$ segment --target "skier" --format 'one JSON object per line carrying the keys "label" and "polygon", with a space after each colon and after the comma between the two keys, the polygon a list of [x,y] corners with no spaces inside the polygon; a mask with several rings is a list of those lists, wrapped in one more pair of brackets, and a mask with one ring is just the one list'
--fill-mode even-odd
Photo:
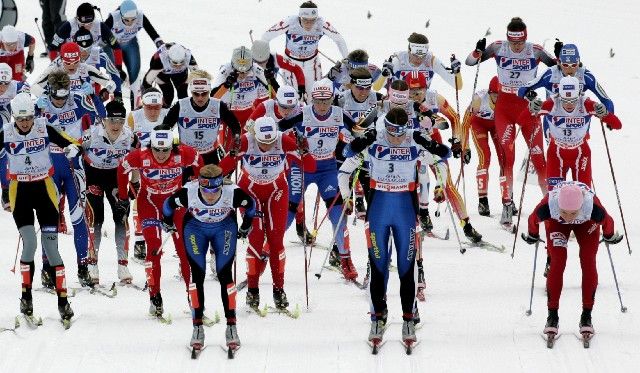
{"label": "skier", "polygon": [[66,0],[43,0],[39,3],[42,9],[42,28],[44,35],[45,51],[40,54],[40,58],[47,58],[49,53],[55,32],[58,28],[66,19],[65,10],[66,12]]}
{"label": "skier", "polygon": [[351,51],[344,60],[337,61],[335,65],[330,70],[326,77],[333,81],[335,89],[339,92],[348,90],[352,82],[352,74],[355,69],[362,68],[368,71],[371,76],[372,84],[378,85],[378,79],[383,78],[379,67],[374,64],[369,63],[369,57],[367,51],[360,49],[356,49]]}
{"label": "skier", "polygon": [[517,96],[518,89],[536,77],[538,64],[542,62],[551,68],[557,64],[555,58],[543,49],[540,45],[527,42],[527,31],[525,23],[518,17],[513,17],[507,27],[507,41],[495,41],[487,47],[485,38],[480,39],[476,44],[476,49],[466,58],[466,64],[472,66],[492,58],[496,60],[501,91],[498,95],[494,111],[496,134],[499,139],[504,157],[503,170],[500,180],[503,208],[500,223],[506,228],[510,229],[512,224],[513,210],[515,206],[513,202],[513,167],[515,156],[515,123],[519,124],[522,130],[522,134],[529,149],[532,162],[537,172],[539,185],[542,192],[546,194],[545,163],[543,151],[543,141],[539,121],[528,112],[526,100]]}
{"label": "skier", "polygon": [[[146,89],[142,94],[141,99],[142,108],[130,112],[127,121],[129,127],[137,137],[139,146],[144,149],[149,146],[151,131],[157,126],[161,124],[168,111],[168,109],[162,107],[163,97],[161,91],[154,87]],[[137,198],[133,205],[133,218],[135,234],[134,245],[134,258],[139,260],[144,261],[146,257],[146,244],[142,232],[142,228],[137,209]],[[132,181],[131,185],[136,195],[141,187],[139,181]],[[135,179],[139,180],[139,175],[136,175]]]}
{"label": "skier", "polygon": [[[467,134],[470,126],[478,157],[478,164],[476,174],[477,185],[479,201],[478,204],[478,211],[481,216],[490,216],[490,211],[488,200],[489,169],[491,158],[491,150],[489,146],[489,137],[492,140],[499,164],[501,169],[503,164],[501,149],[496,132],[494,118],[494,112],[495,106],[500,89],[500,84],[496,75],[491,79],[488,90],[480,90],[475,93],[470,104],[465,113],[462,127]],[[468,137],[463,135],[465,139]]]}
{"label": "skier", "polygon": [[[211,246],[216,257],[218,279],[220,283],[222,302],[227,322],[226,343],[230,350],[236,350],[240,345],[236,324],[236,286],[233,280],[232,267],[235,260],[237,239],[247,237],[256,214],[255,203],[247,193],[233,184],[225,184],[221,168],[215,165],[207,165],[201,168],[198,179],[190,182],[166,199],[163,206],[163,225],[167,231],[175,231],[174,212],[177,207],[184,207],[188,212],[184,215],[183,230],[183,244],[187,248],[188,260],[196,290],[188,291],[192,311],[193,331],[190,345],[195,350],[200,350],[204,345],[204,330],[202,322],[205,299],[203,286],[206,272],[206,253]],[[243,223],[238,228],[235,211],[238,207],[244,209]]]}
{"label": "skier", "polygon": [[588,340],[594,333],[591,316],[598,280],[596,257],[600,239],[600,226],[602,226],[602,238],[607,245],[619,243],[624,237],[614,230],[614,222],[592,190],[586,184],[576,181],[564,181],[559,183],[542,199],[528,219],[528,234],[522,233],[522,238],[529,244],[536,244],[539,240],[539,222],[549,222],[546,232],[547,240],[552,246],[550,253],[553,264],[547,276],[548,312],[548,318],[543,332],[552,340],[558,335],[559,318],[558,314],[560,297],[563,285],[563,275],[566,263],[569,237],[571,232],[575,234],[579,247],[579,254],[582,273],[582,303],[583,309],[580,321],[580,333]]}
{"label": "skier", "polygon": [[114,236],[116,247],[118,263],[118,279],[124,283],[130,283],[132,279],[128,266],[128,226],[127,221],[128,213],[127,204],[117,204],[117,191],[118,187],[117,172],[118,163],[129,152],[138,146],[137,139],[129,127],[124,126],[126,111],[123,104],[117,101],[111,101],[106,106],[107,114],[102,124],[97,124],[85,130],[83,137],[84,158],[87,188],[88,213],[91,236],[90,264],[89,268],[91,279],[94,284],[99,284],[99,275],[98,258],[102,235],[102,227],[104,220],[104,196],[111,207],[115,228]]}
{"label": "skier", "polygon": [[[231,62],[224,65],[220,68],[220,73],[213,82],[211,95],[222,100],[237,119],[244,133],[247,120],[257,105],[261,102],[272,97],[279,86],[273,88],[270,82],[266,79],[263,68],[258,65],[253,65],[253,57],[251,51],[247,48],[242,46],[233,50],[232,55]],[[229,148],[230,143],[223,143],[224,148]],[[226,128],[221,134],[226,134]]]}
{"label": "skier", "polygon": [[[358,274],[351,260],[346,219],[341,218],[343,207],[343,201],[340,194],[337,179],[337,147],[341,137],[348,136],[348,129],[353,128],[353,122],[349,116],[343,112],[341,108],[333,105],[334,93],[333,83],[327,78],[314,82],[311,98],[313,104],[304,106],[301,113],[292,118],[280,120],[279,128],[284,131],[295,127],[296,133],[301,142],[307,141],[309,152],[315,160],[317,165],[314,173],[305,169],[297,171],[293,168],[290,174],[289,203],[289,209],[287,221],[287,228],[291,225],[307,187],[311,184],[317,184],[321,197],[328,210],[328,216],[333,226],[333,230],[340,257],[342,272],[346,280],[355,280]],[[293,187],[294,178],[300,180],[301,189]]]}
{"label": "skier", "polygon": [[32,283],[35,269],[34,260],[37,242],[33,213],[35,209],[41,232],[41,240],[55,274],[55,287],[58,298],[58,309],[62,319],[68,322],[74,314],[68,302],[64,264],[58,250],[57,233],[58,211],[58,199],[55,185],[51,177],[54,171],[50,158],[48,143],[65,149],[65,153],[71,157],[76,156],[80,150],[70,139],[49,126],[44,118],[36,118],[33,102],[28,93],[20,93],[11,102],[11,109],[15,122],[5,123],[0,134],[0,141],[3,145],[3,150],[7,152],[10,182],[10,203],[13,216],[23,243],[20,265],[22,276],[22,295],[20,301],[20,312],[33,321]]}
{"label": "skier", "polygon": [[[88,270],[88,243],[89,233],[85,214],[86,180],[83,164],[80,157],[72,157],[65,155],[60,147],[51,146],[51,159],[55,171],[53,178],[60,194],[64,194],[68,201],[70,218],[73,226],[73,233],[78,265],[78,279],[82,286],[92,286]],[[105,114],[100,114],[93,105],[93,101],[87,96],[81,96],[71,92],[69,76],[63,71],[58,70],[48,74],[48,94],[40,97],[36,103],[36,116],[45,118],[47,123],[62,132],[63,131],[76,141],[81,142],[83,131],[93,124],[98,117],[104,117]],[[43,257],[42,283],[47,287],[52,287],[54,278],[53,270],[46,259],[46,250]],[[66,223],[62,217],[58,231],[66,232]],[[63,217],[64,205],[64,199],[61,198],[59,212]],[[88,119],[82,119],[86,115]]]}
{"label": "skier", "polygon": [[[27,80],[23,72],[33,73],[34,69],[35,38],[28,34],[17,30],[11,25],[5,25],[0,33],[0,63],[6,63],[13,69],[13,80],[20,81]],[[25,48],[28,48],[26,59],[25,58]]]}
{"label": "skier", "polygon": [[151,88],[155,81],[163,94],[164,100],[163,107],[167,108],[171,107],[174,97],[174,86],[176,91],[178,99],[187,97],[188,81],[187,82],[189,69],[196,70],[198,66],[190,50],[177,43],[167,43],[161,45],[151,59],[149,70],[146,72],[142,81],[142,89]]}
{"label": "skier", "polygon": [[[558,65],[548,69],[539,77],[529,82],[525,86],[518,88],[518,97],[526,97],[532,91],[539,88],[544,87],[546,92],[547,99],[553,95],[558,93],[559,82],[562,77],[567,76],[572,76],[578,78],[581,92],[591,91],[605,107],[609,113],[614,113],[614,104],[600,85],[593,74],[582,65],[577,45],[571,44],[564,45],[560,42],[556,42],[557,55],[558,59]],[[550,116],[543,116],[543,122],[545,138],[549,141],[549,134]]]}
{"label": "skier", "polygon": [[[249,236],[249,243],[246,254],[248,289],[246,302],[250,307],[258,309],[260,300],[258,284],[260,276],[265,268],[267,259],[269,261],[273,280],[273,297],[276,308],[286,309],[289,304],[284,288],[284,276],[286,256],[283,240],[287,222],[287,211],[289,204],[286,164],[287,159],[295,158],[298,162],[303,161],[305,172],[314,172],[315,162],[310,154],[305,154],[301,161],[298,151],[298,145],[295,139],[280,133],[274,119],[268,115],[255,120],[254,128],[242,136],[239,151],[236,156],[242,159],[242,173],[237,185],[252,197],[263,217],[255,220]],[[224,169],[236,169],[236,158],[227,156],[219,165]]]}
{"label": "skier", "polygon": [[383,64],[382,75],[392,80],[403,79],[405,75],[413,71],[418,71],[425,75],[427,83],[427,88],[429,88],[435,74],[439,75],[449,85],[459,90],[463,88],[462,76],[460,72],[461,62],[452,57],[450,67],[446,67],[433,53],[429,51],[429,43],[428,39],[425,35],[414,32],[407,39],[409,43],[406,51],[400,51],[395,53]]}
{"label": "skier", "polygon": [[121,47],[122,51],[123,62],[127,69],[131,94],[130,96],[131,108],[134,109],[134,104],[140,96],[140,88],[138,80],[141,65],[140,50],[137,37],[139,30],[144,29],[154,43],[156,48],[160,48],[164,43],[159,35],[147,17],[142,10],[138,9],[134,1],[130,0],[124,0],[116,10],[110,13],[104,23],[108,26]]}
{"label": "skier", "polygon": [[[295,64],[301,67],[304,71],[307,96],[311,96],[313,83],[323,76],[321,64],[318,54],[319,40],[325,35],[332,39],[336,44],[343,58],[347,58],[348,50],[346,44],[342,36],[332,25],[319,16],[317,5],[312,1],[306,1],[300,6],[298,14],[287,17],[269,28],[263,35],[261,39],[268,42],[280,35],[285,33],[285,54]],[[285,81],[292,80],[291,76],[285,77]]]}
{"label": "skier", "polygon": [[57,57],[58,51],[64,43],[72,41],[73,35],[77,32],[79,28],[84,28],[90,31],[93,37],[94,43],[103,48],[110,57],[118,70],[123,81],[126,75],[122,70],[123,57],[121,48],[116,38],[111,32],[110,27],[103,22],[95,21],[95,7],[89,3],[83,3],[78,6],[76,13],[76,17],[68,21],[63,22],[56,31],[49,52],[49,57],[52,61]]}
{"label": "skier", "polygon": [[238,147],[240,132],[240,126],[236,118],[226,104],[218,99],[210,97],[211,89],[211,76],[204,70],[193,70],[189,78],[189,86],[191,97],[180,98],[167,113],[163,120],[162,129],[172,129],[177,122],[180,142],[193,148],[201,155],[205,164],[217,164],[224,155],[225,149],[231,149],[231,147],[221,149],[218,140],[221,123],[225,123],[230,129],[234,140],[229,142],[234,149]]}
{"label": "skier", "polygon": [[300,101],[304,98],[306,93],[305,84],[304,72],[300,66],[294,63],[288,58],[276,53],[271,53],[269,43],[262,40],[256,40],[252,42],[251,52],[254,63],[263,68],[265,77],[271,84],[274,91],[280,90],[278,85],[271,83],[278,74],[281,75],[286,84],[296,88]]}
{"label": "skier", "polygon": [[[138,214],[142,224],[143,235],[147,244],[147,252],[145,264],[145,271],[149,288],[150,304],[149,313],[158,318],[163,318],[164,311],[162,297],[160,292],[161,258],[163,251],[161,234],[162,228],[162,205],[167,198],[182,186],[183,173],[197,176],[199,169],[202,165],[202,158],[198,155],[196,150],[186,145],[173,145],[173,133],[168,130],[155,130],[151,132],[149,147],[137,149],[127,154],[118,166],[118,209],[127,211],[129,202],[129,181],[128,174],[135,169],[139,170],[140,178],[140,188],[137,196]],[[190,276],[184,245],[179,232],[175,232],[172,236],[176,251],[180,259],[181,273],[188,291]]]}
{"label": "skier", "polygon": [[[449,148],[421,135],[419,131],[409,129],[409,117],[403,108],[393,108],[379,119],[375,127],[368,129],[363,136],[355,139],[345,148],[345,156],[353,156],[365,150],[369,158],[369,169],[371,180],[371,202],[368,210],[366,234],[369,247],[369,259],[371,263],[371,273],[370,294],[374,312],[369,339],[375,346],[381,342],[386,325],[386,283],[390,251],[388,246],[390,234],[392,230],[397,254],[397,263],[400,280],[400,295],[402,306],[402,340],[409,347],[416,342],[413,308],[416,291],[414,275],[414,268],[416,248],[416,164],[420,150],[424,149],[443,158],[447,158],[450,153]],[[376,131],[376,127],[385,129]]]}
{"label": "skier", "polygon": [[[80,47],[80,62],[93,67],[100,71],[104,70],[115,84],[114,96],[114,100],[122,101],[122,86],[123,82],[121,79],[118,71],[111,61],[108,56],[100,47],[94,46],[92,37],[88,29],[80,28],[73,37],[73,41]],[[99,95],[100,98],[104,103],[110,99],[110,93],[108,89],[94,84],[95,90]]]}

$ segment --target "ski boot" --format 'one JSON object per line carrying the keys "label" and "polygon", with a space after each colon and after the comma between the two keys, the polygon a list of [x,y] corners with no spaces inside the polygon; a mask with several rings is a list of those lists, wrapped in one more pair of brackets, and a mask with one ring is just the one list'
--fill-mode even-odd
{"label": "ski boot", "polygon": [[512,202],[510,202],[506,204],[503,204],[503,209],[500,220],[500,224],[504,226],[505,227],[512,227],[513,207]]}
{"label": "ski boot", "polygon": [[479,215],[484,216],[490,216],[490,210],[488,201],[488,197],[484,196],[486,197],[481,197],[479,198],[478,209]]}
{"label": "ski boot", "polygon": [[426,283],[423,266],[422,263],[422,259],[418,259],[420,260],[417,260],[418,272],[418,279],[416,296],[420,301],[424,302],[425,300],[424,290],[426,289]]}
{"label": "ski boot", "polygon": [[583,309],[580,320],[580,333],[584,336],[585,333],[593,334],[594,333],[594,329],[592,324],[591,315],[591,309]]}
{"label": "ski boot", "polygon": [[246,299],[246,303],[249,307],[257,309],[259,306],[260,300],[259,289],[257,288],[248,288],[247,293]]}
{"label": "ski boot", "polygon": [[513,198],[511,202],[512,213],[513,215],[517,215],[518,213],[518,209],[517,209],[515,204],[513,200]]}
{"label": "ski boot", "polygon": [[150,296],[150,303],[149,314],[156,317],[162,317],[164,309],[163,308],[163,303],[162,298],[160,293],[158,293],[154,296]]}
{"label": "ski boot", "polygon": [[237,333],[237,328],[235,324],[233,325],[227,325],[226,332],[225,330],[226,345],[230,347],[231,348],[236,348],[241,345],[241,343],[239,337]]}
{"label": "ski boot", "polygon": [[433,225],[429,212],[428,208],[420,208],[419,211],[419,219],[422,230],[425,231],[429,232],[433,229]]}
{"label": "ski boot", "polygon": [[52,276],[52,273],[53,269],[48,265],[43,265],[43,269],[41,271],[41,278],[42,286],[47,289],[54,290],[55,286],[54,281],[55,275]]}
{"label": "ski boot", "polygon": [[120,282],[126,284],[130,284],[132,281],[132,276],[129,270],[127,265],[118,264],[118,278]]}
{"label": "ski boot", "polygon": [[203,325],[194,325],[193,328],[192,336],[190,342],[190,346],[193,348],[200,349],[204,346],[205,334]]}
{"label": "ski boot", "polygon": [[94,285],[92,281],[92,279],[89,273],[88,266],[85,264],[79,264],[78,267],[78,271],[77,273],[79,282],[82,287],[86,287],[87,286],[91,287]]}
{"label": "ski boot", "polygon": [[146,245],[145,241],[136,241],[134,245],[134,258],[143,261],[146,259]]}
{"label": "ski boot", "polygon": [[64,321],[69,321],[74,315],[74,313],[68,301],[65,299],[64,303],[58,305],[58,310],[60,314],[61,319]]}
{"label": "ski boot", "polygon": [[366,208],[365,206],[363,197],[356,197],[355,199],[354,208],[355,206],[356,217],[359,219],[364,220],[366,215]]}
{"label": "ski boot", "polygon": [[329,258],[329,265],[338,268],[340,267],[340,259],[338,250],[337,245],[334,244],[330,253]]}
{"label": "ski boot", "polygon": [[311,245],[315,243],[315,239],[310,232],[309,232],[304,223],[296,223],[296,231],[299,238],[302,243],[306,243],[306,245]]}
{"label": "ski boot", "polygon": [[372,320],[371,325],[371,327],[368,339],[371,342],[375,343],[379,343],[382,341],[384,333],[386,328],[385,323],[383,320]]}
{"label": "ski boot", "polygon": [[340,262],[342,270],[343,276],[348,280],[353,280],[357,279],[358,275],[357,271],[353,265],[351,258],[349,254],[340,254]]}
{"label": "ski boot", "polygon": [[274,288],[273,291],[273,297],[276,308],[281,309],[286,309],[289,305],[286,294],[282,288]]}
{"label": "ski boot", "polygon": [[413,320],[405,321],[407,320],[403,321],[402,332],[402,340],[405,345],[413,343],[415,343],[417,340],[415,332],[415,324]]}
{"label": "ski boot", "polygon": [[33,314],[33,303],[32,299],[28,299],[22,298],[20,300],[20,311],[23,315],[28,316],[32,316]]}
{"label": "ski boot", "polygon": [[464,225],[463,227],[463,231],[466,237],[473,243],[477,243],[481,241],[482,239],[482,235],[477,232],[473,227],[469,221],[467,220]]}
{"label": "ski boot", "polygon": [[95,285],[99,284],[99,269],[97,264],[91,264],[88,266],[89,274],[89,275],[91,279],[91,283]]}
{"label": "ski boot", "polygon": [[548,316],[545,327],[543,333],[547,335],[552,333],[557,336],[559,324],[558,310],[550,310],[552,309],[548,310]]}

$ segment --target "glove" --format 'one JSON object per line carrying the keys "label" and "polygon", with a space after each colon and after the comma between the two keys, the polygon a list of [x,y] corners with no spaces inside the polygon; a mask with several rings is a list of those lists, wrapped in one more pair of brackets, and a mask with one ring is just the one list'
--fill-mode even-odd
{"label": "glove", "polygon": [[450,70],[453,75],[460,73],[461,66],[461,62],[453,56],[451,58],[451,65]]}
{"label": "glove", "polygon": [[102,87],[107,89],[109,93],[114,93],[117,87],[115,82],[113,80],[109,80],[104,86],[105,87]]}
{"label": "glove", "polygon": [[460,158],[462,151],[461,143],[459,139],[458,139],[454,137],[447,140],[452,144],[451,146],[451,150],[454,158]]}
{"label": "glove", "polygon": [[114,206],[114,215],[122,216],[122,220],[126,219],[126,218],[128,214],[130,205],[130,201],[128,199],[120,200],[122,199],[117,199]]}
{"label": "glove", "polygon": [[39,97],[36,102],[36,106],[40,109],[44,109],[47,105],[49,101],[46,95],[43,95]]}
{"label": "glove", "polygon": [[32,73],[34,69],[34,56],[32,55],[28,55],[25,62],[25,69],[28,73]]}
{"label": "glove", "polygon": [[267,81],[270,82],[273,80],[275,80],[275,74],[272,68],[266,68],[264,71],[264,75]]}
{"label": "glove", "polygon": [[541,109],[542,105],[542,100],[536,98],[528,103],[528,108],[530,112],[532,115],[536,115]]}
{"label": "glove", "polygon": [[433,228],[433,224],[430,217],[428,208],[420,208],[419,211],[419,220],[422,230],[428,231],[432,229]]}
{"label": "glove", "polygon": [[10,212],[11,210],[10,205],[9,192],[8,188],[2,188],[2,195],[1,193],[3,209],[6,211]]}
{"label": "glove", "polygon": [[75,144],[71,144],[64,148],[64,150],[66,158],[71,159],[75,158],[77,156],[81,153],[81,148]]}
{"label": "glove", "polygon": [[363,137],[368,144],[370,144],[374,142],[377,137],[377,132],[374,125],[366,129],[363,135]]}
{"label": "glove", "polygon": [[617,244],[622,241],[622,240],[624,236],[620,234],[617,232],[614,233],[614,234],[608,237],[607,237],[603,235],[603,241],[606,243],[610,245],[614,245]]}
{"label": "glove", "polygon": [[110,99],[110,95],[109,91],[105,88],[102,88],[100,91],[99,96],[100,100],[104,102]]}
{"label": "glove", "polygon": [[125,82],[127,79],[127,74],[123,71],[122,67],[120,67],[118,68],[119,76],[122,82]]}
{"label": "glove", "polygon": [[563,46],[563,42],[556,38],[556,42],[554,44],[554,54],[556,58],[559,58],[561,50]]}
{"label": "glove", "polygon": [[434,188],[434,195],[433,200],[437,203],[441,203],[445,201],[445,195],[442,186],[438,185]]}
{"label": "glove", "polygon": [[539,235],[532,234],[528,234],[523,232],[521,235],[521,238],[528,244],[533,245],[531,244],[535,244],[539,241],[540,241]]}
{"label": "glove", "polygon": [[246,239],[251,228],[252,223],[252,219],[250,218],[245,217],[241,225],[238,229],[237,234],[237,239]]}
{"label": "glove", "polygon": [[353,200],[350,198],[346,198],[348,199],[344,199],[344,204],[345,214],[347,215],[351,215],[353,212]]}
{"label": "glove", "polygon": [[603,104],[599,103],[595,103],[594,106],[594,107],[596,114],[597,117],[602,118],[608,114],[608,112],[606,108]]}
{"label": "glove", "polygon": [[298,97],[300,101],[304,101],[305,96],[306,92],[305,86],[303,85],[299,85],[298,88],[298,93],[299,97]]}
{"label": "glove", "polygon": [[463,152],[462,157],[462,161],[463,159],[464,164],[469,164],[471,159],[471,153],[470,149],[465,149]]}
{"label": "glove", "polygon": [[342,61],[337,61],[333,67],[332,66],[327,76],[330,80],[334,81],[340,74],[342,71]]}
{"label": "glove", "polygon": [[166,232],[171,234],[178,231],[173,221],[172,217],[169,217],[163,216],[162,227],[162,229]]}
{"label": "glove", "polygon": [[238,72],[234,70],[227,76],[225,81],[223,84],[226,88],[230,88],[236,83],[238,76]]}
{"label": "glove", "polygon": [[159,38],[155,40],[155,44],[156,48],[160,48],[160,47],[165,44],[164,43],[162,39]]}
{"label": "glove", "polygon": [[536,92],[533,90],[528,90],[525,95],[525,98],[529,101],[533,101],[537,96],[537,92]]}
{"label": "glove", "polygon": [[95,93],[93,85],[88,82],[84,82],[80,88],[80,92],[85,95],[90,95],[94,93]]}
{"label": "glove", "polygon": [[386,77],[390,76],[394,74],[392,59],[390,56],[389,60],[384,62],[381,74]]}
{"label": "glove", "polygon": [[486,38],[483,38],[477,41],[475,50],[481,52],[482,52],[485,50],[486,46]]}
{"label": "glove", "polygon": [[230,150],[229,152],[230,156],[235,157],[238,152],[240,148],[240,135],[234,135],[234,141],[233,146]]}

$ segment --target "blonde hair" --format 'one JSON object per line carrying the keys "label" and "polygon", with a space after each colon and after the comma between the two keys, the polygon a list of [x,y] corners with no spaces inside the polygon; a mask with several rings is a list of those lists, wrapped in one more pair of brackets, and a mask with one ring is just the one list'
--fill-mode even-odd
{"label": "blonde hair", "polygon": [[219,166],[211,164],[203,166],[200,170],[200,174],[202,177],[209,178],[217,177],[221,175],[222,174],[222,170]]}
{"label": "blonde hair", "polygon": [[194,70],[190,72],[188,82],[190,83],[195,79],[207,79],[211,81],[212,77],[207,71],[203,70]]}

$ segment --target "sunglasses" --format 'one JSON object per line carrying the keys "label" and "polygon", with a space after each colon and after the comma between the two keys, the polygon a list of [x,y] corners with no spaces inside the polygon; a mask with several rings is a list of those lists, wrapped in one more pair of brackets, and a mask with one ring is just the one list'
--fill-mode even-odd
{"label": "sunglasses", "polygon": [[172,149],[170,148],[158,148],[152,147],[152,149],[154,152],[163,153],[167,153]]}
{"label": "sunglasses", "polygon": [[222,187],[221,186],[215,187],[205,187],[201,186],[201,189],[203,193],[208,194],[212,194],[216,193],[220,191]]}
{"label": "sunglasses", "polygon": [[580,97],[572,98],[562,98],[561,96],[560,100],[562,103],[571,104],[576,104],[578,102],[579,98]]}
{"label": "sunglasses", "polygon": [[561,66],[567,68],[574,68],[578,67],[578,63],[561,63]]}
{"label": "sunglasses", "polygon": [[194,97],[205,97],[209,96],[210,93],[208,92],[191,92],[193,98]]}
{"label": "sunglasses", "polygon": [[123,16],[122,21],[126,23],[131,23],[135,21],[136,19],[136,17],[130,18],[124,18]]}
{"label": "sunglasses", "polygon": [[19,117],[15,118],[15,121],[18,122],[25,122],[30,121],[34,119],[34,116],[30,115],[32,116],[27,116]]}
{"label": "sunglasses", "polygon": [[80,62],[78,61],[73,61],[71,62],[67,61],[63,61],[63,64],[66,66],[73,66],[78,64]]}
{"label": "sunglasses", "polygon": [[124,124],[125,120],[125,118],[119,117],[106,117],[105,119],[111,123],[113,124],[117,124],[121,125]]}

